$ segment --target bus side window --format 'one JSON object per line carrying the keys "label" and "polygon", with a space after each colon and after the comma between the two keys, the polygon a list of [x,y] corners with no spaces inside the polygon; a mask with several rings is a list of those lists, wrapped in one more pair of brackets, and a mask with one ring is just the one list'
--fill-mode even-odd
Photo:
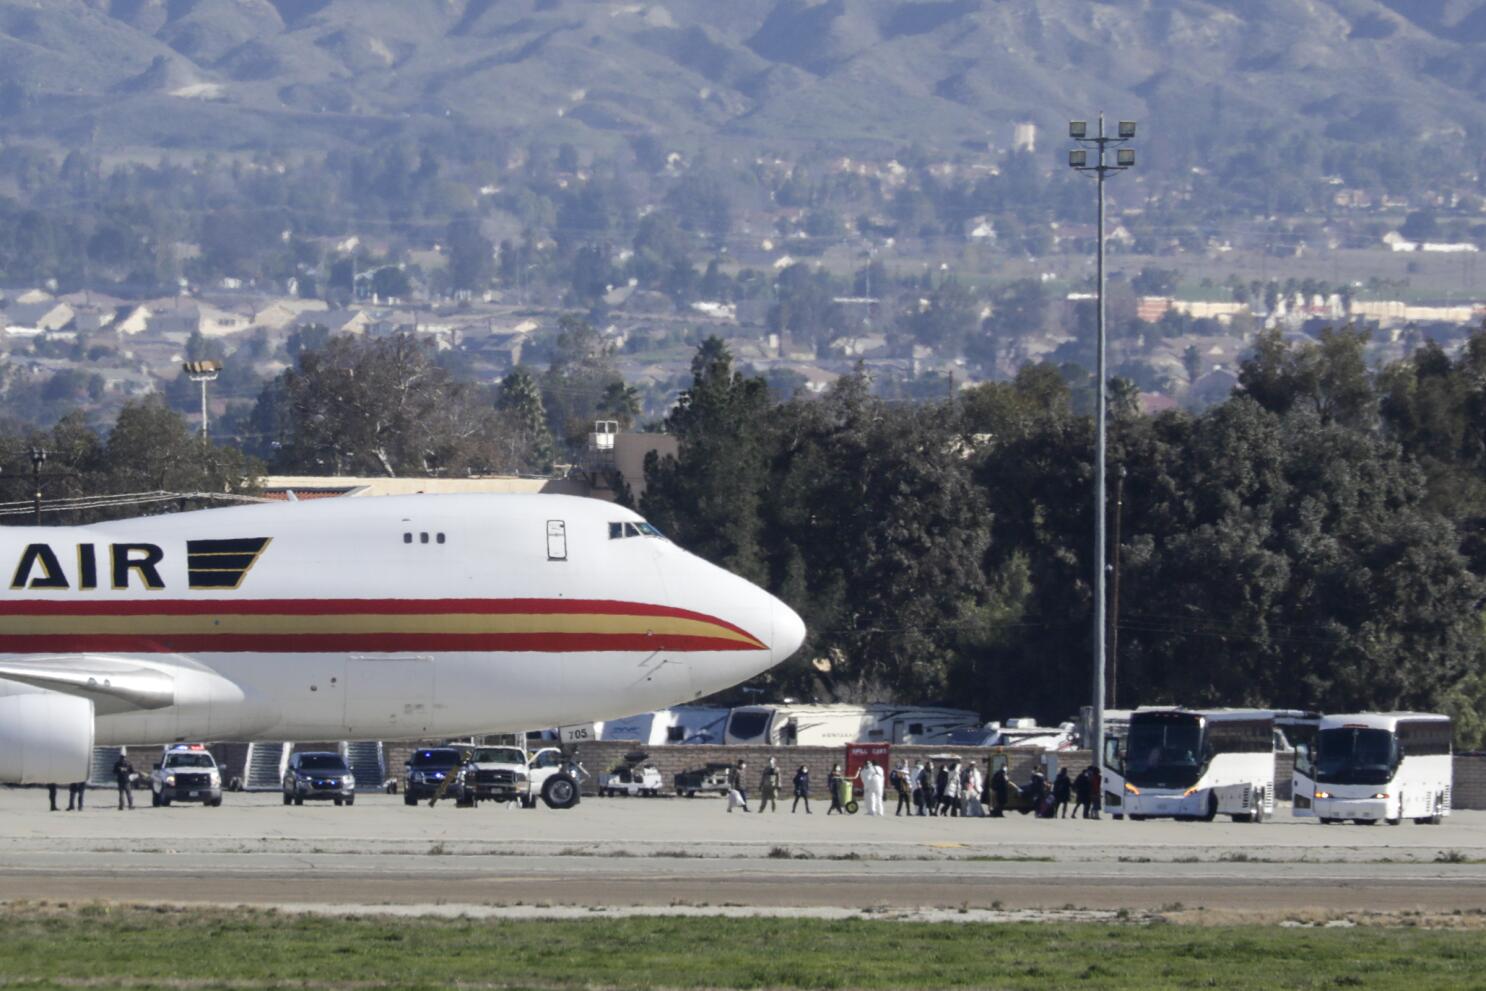
{"label": "bus side window", "polygon": [[1295,770],[1309,777],[1314,777],[1314,771],[1309,744],[1305,742],[1297,742],[1294,747],[1295,757]]}

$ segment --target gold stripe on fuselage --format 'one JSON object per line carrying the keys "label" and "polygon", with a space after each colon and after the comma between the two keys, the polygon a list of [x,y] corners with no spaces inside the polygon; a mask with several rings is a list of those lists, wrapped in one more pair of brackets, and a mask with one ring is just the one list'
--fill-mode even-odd
{"label": "gold stripe on fuselage", "polygon": [[385,634],[596,634],[701,637],[733,641],[749,647],[759,646],[757,639],[705,620],[660,616],[632,616],[609,614],[506,614],[442,613],[438,614],[210,615],[172,615],[0,616],[0,640],[7,636],[90,636],[107,635],[154,636]]}

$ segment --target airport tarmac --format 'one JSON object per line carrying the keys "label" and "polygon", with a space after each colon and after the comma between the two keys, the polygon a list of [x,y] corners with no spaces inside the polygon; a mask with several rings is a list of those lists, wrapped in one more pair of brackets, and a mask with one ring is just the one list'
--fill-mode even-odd
{"label": "airport tarmac", "polygon": [[406,906],[756,907],[762,910],[956,908],[1027,910],[1203,909],[1228,912],[1486,912],[1486,812],[1457,812],[1440,825],[1326,826],[1282,814],[1263,824],[1063,820],[828,817],[821,802],[811,814],[726,812],[721,800],[590,798],[571,810],[405,806],[400,796],[361,794],[354,807],[284,807],[277,794],[228,794],[222,807],[149,808],[147,792],[134,812],[117,812],[111,792],[93,791],[83,813],[48,812],[45,790],[0,788],[0,900],[88,900],[239,904],[325,909]]}

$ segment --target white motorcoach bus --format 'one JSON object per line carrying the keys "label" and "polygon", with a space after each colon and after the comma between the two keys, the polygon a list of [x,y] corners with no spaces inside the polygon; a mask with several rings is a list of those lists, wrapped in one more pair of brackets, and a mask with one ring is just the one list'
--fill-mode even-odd
{"label": "white motorcoach bus", "polygon": [[1314,816],[1326,824],[1350,820],[1354,823],[1372,825],[1381,820],[1395,825],[1410,817],[1417,823],[1438,824],[1450,810],[1453,777],[1452,728],[1448,715],[1415,713],[1366,713],[1323,716],[1318,726],[1314,744],[1298,745],[1293,783],[1293,811],[1296,816]]}
{"label": "white motorcoach bus", "polygon": [[1270,710],[1143,708],[1130,713],[1124,744],[1118,754],[1117,780],[1120,786],[1120,811],[1134,821],[1158,816],[1209,821],[1223,813],[1238,822],[1261,821],[1274,812],[1274,712]]}

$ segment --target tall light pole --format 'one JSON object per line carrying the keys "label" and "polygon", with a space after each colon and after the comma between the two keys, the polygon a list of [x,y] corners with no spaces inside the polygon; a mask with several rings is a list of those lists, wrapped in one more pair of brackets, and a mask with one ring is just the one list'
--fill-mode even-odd
{"label": "tall light pole", "polygon": [[28,450],[33,467],[34,520],[36,526],[40,526],[42,522],[42,493],[40,477],[40,471],[48,456],[48,452],[44,448],[33,446]]}
{"label": "tall light pole", "polygon": [[[1098,207],[1097,237],[1096,404],[1094,598],[1094,639],[1091,742],[1092,754],[1096,767],[1102,767],[1104,743],[1106,603],[1106,519],[1106,420],[1107,392],[1105,310],[1105,180],[1110,175],[1135,165],[1135,150],[1123,146],[1135,137],[1136,122],[1120,120],[1116,135],[1106,135],[1104,115],[1100,112],[1097,134],[1089,135],[1087,121],[1070,121],[1069,136],[1085,147],[1069,150],[1070,168],[1095,176]],[[1107,158],[1111,148],[1116,155],[1113,164]],[[1090,149],[1094,149],[1095,159],[1090,162]]]}
{"label": "tall light pole", "polygon": [[217,379],[223,366],[221,361],[214,360],[184,361],[184,369],[191,381],[199,383],[201,392],[201,435],[204,444],[208,439],[208,421],[207,384]]}

